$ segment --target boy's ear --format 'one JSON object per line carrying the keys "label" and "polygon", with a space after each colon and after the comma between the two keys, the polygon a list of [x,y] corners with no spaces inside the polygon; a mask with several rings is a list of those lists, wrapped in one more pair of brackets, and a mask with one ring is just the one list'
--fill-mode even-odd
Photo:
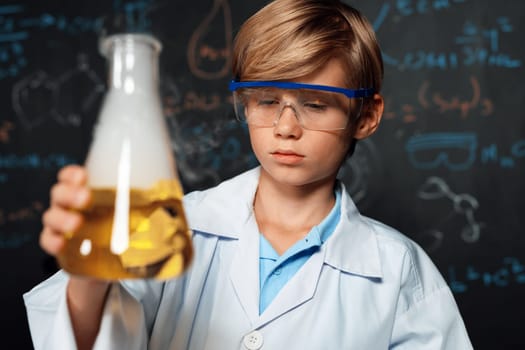
{"label": "boy's ear", "polygon": [[380,123],[383,114],[384,108],[384,101],[381,95],[377,94],[374,94],[372,102],[367,106],[363,109],[362,114],[358,121],[358,124],[356,128],[354,138],[357,139],[363,139],[369,136],[374,133],[377,129]]}

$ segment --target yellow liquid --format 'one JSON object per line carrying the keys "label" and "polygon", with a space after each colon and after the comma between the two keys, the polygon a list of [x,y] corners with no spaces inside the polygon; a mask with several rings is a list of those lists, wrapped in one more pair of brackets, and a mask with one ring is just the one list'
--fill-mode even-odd
{"label": "yellow liquid", "polygon": [[[129,202],[127,226],[128,230],[124,233],[124,245],[120,244],[121,249],[115,250],[113,233],[116,193],[115,189],[106,189],[96,188],[92,189],[92,205],[84,212],[85,222],[79,231],[73,233],[67,238],[65,246],[57,257],[60,266],[69,273],[109,280],[144,278],[166,279],[178,276],[185,271],[191,261],[193,252],[189,230],[182,205],[182,192],[177,180],[161,180],[150,190],[130,189],[129,194]],[[117,233],[121,239],[123,232]]]}

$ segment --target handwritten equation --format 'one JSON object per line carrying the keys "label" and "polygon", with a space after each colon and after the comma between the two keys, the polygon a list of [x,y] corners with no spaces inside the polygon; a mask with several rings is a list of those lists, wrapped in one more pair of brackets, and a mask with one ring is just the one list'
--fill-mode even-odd
{"label": "handwritten equation", "polygon": [[471,76],[461,93],[454,94],[448,89],[446,91],[434,86],[432,82],[428,80],[424,80],[419,87],[416,93],[416,97],[417,103],[397,103],[395,96],[386,96],[386,110],[384,116],[385,120],[397,120],[408,124],[413,123],[423,118],[429,118],[429,111],[435,112],[441,115],[458,115],[463,120],[475,117],[486,117],[494,115],[495,106],[493,100],[483,94],[478,78]]}
{"label": "handwritten equation", "polygon": [[[384,60],[386,64],[402,71],[407,70],[414,71],[426,69],[451,70],[456,70],[462,67],[468,67],[476,65],[509,69],[517,69],[522,67],[522,60],[506,50],[501,43],[508,36],[514,37],[514,26],[509,16],[498,16],[490,23],[480,23],[468,18],[465,19],[457,34],[450,38],[447,50],[436,50],[431,48],[409,49],[400,54],[388,52],[384,52]],[[381,37],[381,27],[391,17],[394,22],[399,22],[399,18],[411,18],[417,15],[427,15],[459,7],[468,14],[468,9],[464,6],[467,0],[396,0],[393,5],[386,3],[382,6],[373,22],[374,28]],[[446,25],[450,29],[448,22],[444,21],[442,25]],[[439,35],[440,40],[444,40],[444,36]]]}
{"label": "handwritten equation", "polygon": [[26,44],[31,38],[34,31],[39,31],[49,29],[54,29],[72,35],[77,35],[84,32],[95,32],[100,30],[101,26],[101,19],[97,18],[89,18],[77,17],[71,18],[61,15],[54,15],[47,13],[43,13],[37,16],[25,17],[26,8],[22,5],[7,5],[5,6],[0,6],[0,80],[4,78],[17,76],[29,63],[30,58],[26,56]]}
{"label": "handwritten equation", "polygon": [[5,248],[16,248],[21,246],[32,239],[37,235],[37,232],[30,233],[25,231],[21,232],[20,228],[29,222],[39,225],[44,208],[42,201],[32,201],[29,205],[14,209],[4,209],[0,208],[0,249]]}
{"label": "handwritten equation", "polygon": [[397,13],[403,16],[410,16],[418,14],[431,14],[435,12],[438,12],[451,9],[456,6],[464,3],[468,0],[396,0],[394,2],[394,6]]}
{"label": "handwritten equation", "polygon": [[473,264],[469,264],[464,268],[458,268],[457,266],[451,265],[448,267],[447,276],[448,283],[454,293],[465,293],[471,288],[475,287],[494,288],[504,288],[518,285],[525,286],[525,267],[518,257],[509,256],[503,258],[500,265],[493,269],[482,268]]}
{"label": "handwritten equation", "polygon": [[[42,213],[45,207],[40,199],[29,200],[28,205],[16,206],[12,208],[2,207],[0,205],[0,249],[11,249],[19,247],[35,238],[38,233],[36,226],[40,225]],[[79,163],[77,160],[64,153],[53,153],[45,155],[34,153],[21,154],[4,152],[0,154],[0,186],[8,186],[14,176],[19,176],[21,172],[40,173],[43,171],[54,171],[68,164]],[[5,196],[3,199],[8,200]],[[17,193],[21,193],[20,189]],[[9,207],[13,204],[9,203]]]}
{"label": "handwritten equation", "polygon": [[64,167],[65,165],[72,164],[79,164],[78,160],[65,153],[53,153],[46,155],[42,155],[35,153],[22,154],[12,153],[0,153],[0,184],[9,182],[9,174],[14,171],[19,170],[31,171],[38,170],[53,170]]}
{"label": "handwritten equation", "polygon": [[[105,30],[111,32],[115,24],[105,23],[104,20],[107,14],[102,14],[98,16],[83,16],[44,12],[39,14],[30,14],[31,9],[21,3],[11,5],[0,5],[0,80],[18,76],[31,62],[32,58],[27,55],[27,47],[34,38],[36,33],[49,33],[53,31],[69,36],[78,36],[86,33],[91,34],[97,34]],[[113,11],[118,15],[114,22],[125,23],[125,27],[117,29],[131,31],[146,31],[151,24],[150,20],[147,16],[147,10],[153,1],[141,0],[126,2],[118,0],[113,0]]]}

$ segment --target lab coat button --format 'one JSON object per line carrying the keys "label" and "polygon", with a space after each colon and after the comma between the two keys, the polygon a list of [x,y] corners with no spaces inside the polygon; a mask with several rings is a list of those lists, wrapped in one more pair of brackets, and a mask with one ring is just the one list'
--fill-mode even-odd
{"label": "lab coat button", "polygon": [[257,350],[261,348],[263,344],[263,338],[262,334],[258,331],[253,331],[245,336],[243,340],[243,343],[246,349],[251,350]]}

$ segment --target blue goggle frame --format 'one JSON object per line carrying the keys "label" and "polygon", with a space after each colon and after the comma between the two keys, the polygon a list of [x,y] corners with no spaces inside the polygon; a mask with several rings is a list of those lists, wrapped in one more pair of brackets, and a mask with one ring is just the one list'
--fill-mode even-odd
{"label": "blue goggle frame", "polygon": [[371,88],[348,89],[344,88],[322,85],[291,82],[273,81],[241,81],[231,80],[229,84],[229,90],[233,92],[241,88],[264,87],[272,87],[286,89],[306,89],[340,93],[343,94],[349,98],[364,98],[373,96],[375,93],[375,89]]}

